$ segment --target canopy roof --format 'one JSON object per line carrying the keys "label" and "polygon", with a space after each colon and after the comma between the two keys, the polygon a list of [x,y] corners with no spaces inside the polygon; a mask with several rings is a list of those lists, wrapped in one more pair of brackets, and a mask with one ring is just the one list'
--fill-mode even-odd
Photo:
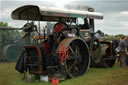
{"label": "canopy roof", "polygon": [[57,21],[61,19],[64,20],[73,19],[80,18],[84,18],[99,19],[103,19],[103,14],[94,12],[83,11],[75,10],[65,9],[50,7],[42,6],[30,5],[27,5],[20,7],[14,10],[11,15],[13,19],[20,20],[32,20],[47,21]]}

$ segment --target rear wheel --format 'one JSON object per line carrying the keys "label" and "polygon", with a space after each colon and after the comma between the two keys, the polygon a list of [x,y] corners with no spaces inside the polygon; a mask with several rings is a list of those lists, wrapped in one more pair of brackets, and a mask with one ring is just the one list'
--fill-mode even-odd
{"label": "rear wheel", "polygon": [[77,77],[82,75],[86,72],[87,72],[89,65],[90,61],[89,58],[89,54],[88,47],[85,43],[80,40],[75,40],[71,42],[68,47],[69,49],[69,60],[68,58],[65,62],[65,66],[66,70],[70,77]]}

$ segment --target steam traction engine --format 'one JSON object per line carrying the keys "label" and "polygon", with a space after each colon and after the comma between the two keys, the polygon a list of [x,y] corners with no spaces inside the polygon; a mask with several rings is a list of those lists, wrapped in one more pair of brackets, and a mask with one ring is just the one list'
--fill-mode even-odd
{"label": "steam traction engine", "polygon": [[[105,42],[104,39],[104,33],[100,31],[94,32],[94,19],[103,19],[103,15],[100,13],[92,12],[95,10],[92,8],[88,8],[88,11],[81,11],[75,10],[63,9],[48,7],[32,5],[28,5],[18,8],[12,12],[12,18],[18,20],[28,20],[28,23],[24,25],[23,29],[26,33],[26,35],[22,38],[27,42],[28,40],[28,43],[24,45],[24,49],[21,55],[20,56],[16,66],[16,68],[19,72],[23,73],[27,71],[31,74],[38,75],[48,75],[49,79],[53,77],[55,77],[62,80],[66,78],[73,77],[77,77],[82,75],[87,72],[90,65],[93,66],[98,66],[111,67],[114,65],[115,59],[113,56],[112,43],[110,42]],[[43,35],[41,32],[40,25],[40,21],[46,21],[55,22],[55,24],[53,27],[53,31],[51,34],[47,35],[44,30]],[[36,37],[32,38],[31,39],[31,35],[34,31]],[[83,24],[79,24],[78,21],[79,19],[83,20]],[[38,21],[38,26],[34,24],[34,21]]]}

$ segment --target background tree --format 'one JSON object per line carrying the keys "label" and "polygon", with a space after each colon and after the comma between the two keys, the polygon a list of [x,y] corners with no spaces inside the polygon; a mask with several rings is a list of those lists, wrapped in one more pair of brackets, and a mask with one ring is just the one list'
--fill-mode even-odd
{"label": "background tree", "polygon": [[[15,30],[6,30],[0,29],[0,54],[1,56],[2,49],[3,49],[5,45],[12,44],[16,44],[20,46],[21,44],[22,42],[23,44],[23,40],[21,41],[22,38],[20,37],[23,36],[23,32]],[[10,27],[11,28],[11,26],[9,26],[7,22],[2,22],[1,20],[0,25],[0,27]]]}
{"label": "background tree", "polygon": [[[1,30],[0,28],[0,44],[6,44],[11,43],[16,40],[19,36],[20,35],[18,31],[14,30]],[[10,27],[10,28],[12,27],[7,25],[9,24],[6,22],[0,22],[0,26],[3,27]]]}

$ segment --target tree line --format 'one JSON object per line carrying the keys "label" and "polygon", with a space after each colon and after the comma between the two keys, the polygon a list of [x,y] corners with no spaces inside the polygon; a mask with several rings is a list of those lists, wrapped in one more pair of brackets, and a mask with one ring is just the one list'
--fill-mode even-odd
{"label": "tree line", "polygon": [[[15,42],[19,39],[20,39],[23,33],[19,31],[15,30],[4,30],[0,29],[0,44],[5,45],[6,44],[10,44]],[[7,22],[2,22],[1,20],[0,25],[2,27],[10,27],[11,28],[11,26],[9,26]]]}

